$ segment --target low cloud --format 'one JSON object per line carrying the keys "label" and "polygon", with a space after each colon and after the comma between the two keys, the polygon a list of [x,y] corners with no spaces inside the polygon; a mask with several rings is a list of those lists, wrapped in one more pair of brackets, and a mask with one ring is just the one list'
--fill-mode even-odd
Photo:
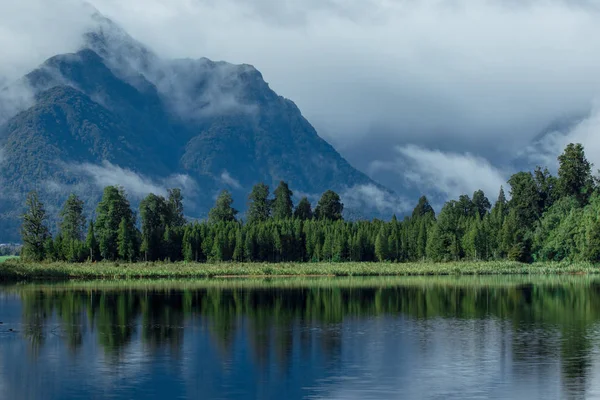
{"label": "low cloud", "polygon": [[412,208],[410,203],[405,199],[401,198],[394,194],[385,191],[372,184],[365,185],[357,185],[347,189],[341,195],[342,200],[346,208],[357,210],[370,209],[375,209],[381,214],[390,216],[393,214],[402,215]]}
{"label": "low cloud", "polygon": [[224,171],[223,171],[220,177],[220,180],[225,184],[235,189],[241,189],[242,187],[239,181],[230,175],[228,171],[226,170]]}
{"label": "low cloud", "polygon": [[489,196],[493,196],[506,181],[506,176],[501,170],[493,166],[488,160],[469,153],[462,153],[444,152],[437,150],[433,150],[413,145],[396,147],[397,157],[394,162],[382,162],[376,161],[371,164],[371,173],[380,170],[391,170],[401,175],[408,184],[415,187],[425,194],[442,194],[445,199],[452,198],[457,198],[462,194],[471,194],[475,191],[481,189]]}
{"label": "low cloud", "polygon": [[574,124],[572,127],[565,130],[555,130],[548,133],[526,148],[524,155],[529,162],[548,167],[552,171],[556,172],[558,168],[558,162],[557,158],[564,150],[569,143],[580,143],[584,145],[587,159],[597,167],[600,167],[600,105],[597,105],[587,117]]}
{"label": "low cloud", "polygon": [[105,160],[101,165],[89,164],[84,164],[73,167],[77,170],[81,171],[92,178],[95,185],[100,188],[113,185],[121,186],[126,190],[128,194],[137,199],[142,198],[151,193],[162,196],[168,196],[167,188],[180,187],[184,193],[188,196],[192,195],[196,192],[197,186],[196,182],[189,176],[180,174],[171,176],[160,180],[154,180],[126,168],[122,168]]}
{"label": "low cloud", "polygon": [[5,86],[0,84],[0,125],[5,122],[11,117],[21,111],[31,106],[34,102],[34,96],[33,91],[24,78]]}

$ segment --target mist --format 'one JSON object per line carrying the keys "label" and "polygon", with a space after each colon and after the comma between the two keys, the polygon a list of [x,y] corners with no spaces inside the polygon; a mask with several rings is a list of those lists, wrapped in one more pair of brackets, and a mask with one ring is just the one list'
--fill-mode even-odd
{"label": "mist", "polygon": [[[600,93],[600,8],[596,2],[568,0],[491,0],[487,2],[427,0],[416,2],[401,0],[338,1],[212,0],[127,0],[93,0],[89,3],[163,58],[205,58],[255,66],[274,90],[295,102],[321,135],[333,144],[350,162],[378,181],[402,193],[407,184],[452,198],[461,192],[471,193],[477,184],[491,197],[514,171],[516,158],[523,157],[533,166],[538,163],[553,163],[565,144],[573,140],[583,142],[593,162],[599,145],[597,140],[598,112],[594,105]],[[39,0],[25,0],[19,4],[0,4],[0,57],[5,60],[0,67],[3,80],[15,80],[51,55],[75,50],[80,44],[80,35],[89,25],[89,6],[74,0],[59,0],[51,5]],[[547,132],[555,121],[580,115],[587,116],[576,125]],[[440,160],[444,168],[427,166]],[[184,95],[177,104],[190,104]],[[223,107],[228,108],[227,97],[223,97]]]}

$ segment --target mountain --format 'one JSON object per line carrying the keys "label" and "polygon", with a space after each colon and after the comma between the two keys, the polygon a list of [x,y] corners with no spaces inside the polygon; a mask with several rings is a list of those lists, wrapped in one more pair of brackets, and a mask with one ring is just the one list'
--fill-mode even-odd
{"label": "mountain", "polygon": [[61,204],[69,193],[75,192],[86,200],[90,212],[98,200],[103,186],[113,184],[123,185],[134,203],[150,191],[164,193],[168,187],[182,187],[186,200],[186,213],[191,217],[204,218],[220,189],[227,188],[233,192],[236,207],[243,210],[252,185],[261,181],[273,185],[284,179],[296,193],[309,195],[313,201],[328,188],[340,192],[352,214],[370,216],[385,210],[375,208],[369,211],[367,198],[361,194],[377,191],[378,195],[391,196],[391,192],[352,167],[333,147],[320,137],[293,102],[276,94],[254,67],[200,59],[163,60],[110,21],[98,14],[93,14],[93,28],[84,36],[84,45],[75,53],[55,56],[0,92],[0,242],[18,240],[19,217],[26,193],[33,189],[39,191],[54,221]]}

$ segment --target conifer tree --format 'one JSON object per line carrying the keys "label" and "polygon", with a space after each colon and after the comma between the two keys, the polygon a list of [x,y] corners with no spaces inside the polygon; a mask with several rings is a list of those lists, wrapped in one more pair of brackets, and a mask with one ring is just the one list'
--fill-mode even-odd
{"label": "conifer tree", "polygon": [[317,219],[324,220],[334,221],[341,220],[342,218],[343,205],[340,198],[338,194],[330,190],[329,190],[324,193],[319,201],[317,206],[315,210],[315,215]]}
{"label": "conifer tree", "polygon": [[118,257],[122,260],[131,262],[135,260],[135,243],[134,234],[130,225],[125,217],[123,217],[119,225],[118,230],[117,244],[118,246]]}
{"label": "conifer tree", "polygon": [[86,247],[89,253],[89,261],[96,261],[99,254],[99,249],[98,244],[94,230],[94,224],[93,220],[90,220],[88,231],[86,237]]}
{"label": "conifer tree", "polygon": [[109,260],[116,260],[117,258],[126,259],[120,256],[120,248],[118,239],[120,228],[120,224],[124,221],[126,228],[124,233],[128,239],[127,246],[127,256],[130,252],[129,245],[134,243],[133,232],[135,228],[135,217],[130,207],[130,204],[122,187],[109,186],[104,189],[103,198],[98,205],[96,212],[95,232],[97,237],[102,258]]}
{"label": "conifer tree", "polygon": [[272,210],[273,218],[276,220],[283,220],[292,218],[293,214],[293,204],[292,199],[293,193],[286,182],[281,181],[277,187],[274,192],[275,197],[273,201]]}
{"label": "conifer tree", "polygon": [[248,198],[249,200],[247,215],[247,220],[248,224],[263,222],[267,221],[271,214],[271,202],[269,199],[269,186],[263,183],[255,184]]}
{"label": "conifer tree", "polygon": [[230,192],[226,190],[223,190],[218,197],[215,204],[215,207],[212,208],[209,213],[209,221],[212,223],[224,222],[231,221],[235,221],[235,218],[238,213],[238,211],[232,207],[233,199]]}
{"label": "conifer tree", "polygon": [[309,220],[313,218],[313,214],[309,200],[305,197],[303,197],[299,202],[294,212],[294,218],[304,221]]}
{"label": "conifer tree", "polygon": [[22,257],[27,260],[38,261],[44,260],[45,256],[45,246],[46,242],[50,237],[49,230],[45,223],[47,218],[44,204],[39,200],[37,192],[29,192],[26,201],[26,211],[22,217],[21,236],[23,244]]}
{"label": "conifer tree", "polygon": [[592,164],[586,159],[583,146],[579,144],[570,143],[565,149],[563,153],[558,158],[559,164],[558,177],[558,187],[561,196],[574,196],[582,206],[589,198],[593,189],[593,178],[591,172]]}

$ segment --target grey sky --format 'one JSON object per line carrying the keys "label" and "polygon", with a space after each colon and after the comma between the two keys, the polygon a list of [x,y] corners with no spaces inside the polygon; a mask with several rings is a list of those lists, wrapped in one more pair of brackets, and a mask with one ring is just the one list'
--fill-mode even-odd
{"label": "grey sky", "polygon": [[[600,140],[595,138],[599,123],[594,106],[600,92],[600,1],[553,0],[447,0],[91,0],[91,4],[163,57],[205,57],[232,62],[253,64],[278,93],[295,101],[320,134],[334,144],[354,165],[396,190],[411,183],[422,191],[438,190],[450,197],[458,191],[471,192],[483,184],[493,189],[511,173],[512,160],[517,153],[530,161],[553,161],[563,144],[572,139],[583,141],[593,162],[600,165]],[[26,0],[19,2],[3,2],[0,6],[0,75],[13,79],[55,53],[73,50],[86,23],[80,3],[74,0]],[[539,133],[558,119],[593,113],[569,135],[555,134],[540,143],[532,143]]]}

